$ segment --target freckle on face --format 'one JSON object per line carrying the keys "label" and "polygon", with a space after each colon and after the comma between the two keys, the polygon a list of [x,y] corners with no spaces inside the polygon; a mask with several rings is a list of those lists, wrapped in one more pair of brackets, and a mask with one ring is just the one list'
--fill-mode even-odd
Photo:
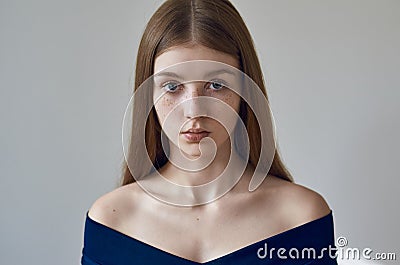
{"label": "freckle on face", "polygon": [[240,100],[239,98],[234,92],[230,91],[224,95],[221,100],[223,101],[230,106],[235,109],[238,107]]}
{"label": "freckle on face", "polygon": [[163,105],[169,108],[174,104],[174,101],[169,99],[170,98],[164,97],[163,100]]}
{"label": "freckle on face", "polygon": [[232,98],[232,93],[229,93],[225,95],[223,100],[227,103],[227,104],[232,106],[234,102],[234,100]]}
{"label": "freckle on face", "polygon": [[166,94],[160,97],[158,101],[155,105],[155,108],[161,123],[164,121],[174,108],[176,106],[177,102],[178,101],[173,98],[169,97],[168,94]]}
{"label": "freckle on face", "polygon": [[[200,45],[201,46],[193,46],[188,47],[184,46],[178,46],[163,53],[155,59],[154,72],[160,72],[161,70],[180,63],[197,60],[208,60],[223,63],[235,68],[239,69],[239,62],[236,57],[214,50],[208,48]],[[173,121],[179,123],[184,121],[186,117],[181,117],[183,112],[178,110],[177,112],[171,113],[171,111],[181,103],[195,96],[187,90],[177,91],[177,94],[164,94],[155,105],[155,109],[160,122],[162,125],[170,115]],[[238,112],[241,100],[239,95],[238,95],[227,87],[221,90],[215,90],[204,87],[201,96],[212,97],[221,101],[229,106]],[[231,85],[238,84],[231,80]],[[212,103],[210,106],[204,105],[204,107],[213,107]],[[218,107],[215,111],[210,109],[210,112],[218,111]],[[197,78],[194,82],[198,82]],[[160,94],[158,90],[156,94]],[[159,81],[161,85],[163,82]],[[231,119],[228,116],[227,119]]]}

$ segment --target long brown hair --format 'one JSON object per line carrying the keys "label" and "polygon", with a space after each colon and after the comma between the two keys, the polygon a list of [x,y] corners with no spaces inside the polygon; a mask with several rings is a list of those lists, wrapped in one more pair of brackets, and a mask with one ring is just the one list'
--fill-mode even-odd
{"label": "long brown hair", "polygon": [[[241,16],[232,4],[227,0],[167,0],[161,5],[148,22],[140,43],[137,56],[134,91],[147,79],[153,75],[155,58],[170,48],[182,45],[201,45],[236,57],[239,61],[241,70],[255,82],[268,100],[261,69],[251,36]],[[161,145],[161,127],[153,107],[146,122],[145,141],[148,155],[156,169],[160,168],[168,161]],[[243,99],[240,106],[239,114],[245,125],[249,136],[250,150],[248,163],[255,167],[259,160],[261,145],[259,125],[253,112]],[[292,176],[283,164],[276,147],[274,157],[268,173],[288,181],[293,181]],[[125,159],[123,165],[123,173],[120,185],[126,185],[135,181]],[[135,104],[133,111],[134,115],[140,114],[140,104]],[[141,167],[140,158],[134,165],[130,164],[130,168]],[[135,135],[134,126],[131,135]],[[144,154],[135,154],[139,156]]]}

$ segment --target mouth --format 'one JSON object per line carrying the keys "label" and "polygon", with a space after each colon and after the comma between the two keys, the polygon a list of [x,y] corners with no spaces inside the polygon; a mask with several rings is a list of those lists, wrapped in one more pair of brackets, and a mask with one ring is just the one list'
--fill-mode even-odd
{"label": "mouth", "polygon": [[181,133],[186,139],[187,140],[191,142],[198,142],[202,139],[208,136],[211,133],[201,128],[193,128]]}

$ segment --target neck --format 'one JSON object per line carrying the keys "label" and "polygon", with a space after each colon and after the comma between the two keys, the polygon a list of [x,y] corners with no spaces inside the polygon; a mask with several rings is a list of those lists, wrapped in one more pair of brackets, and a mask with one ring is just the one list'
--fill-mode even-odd
{"label": "neck", "polygon": [[[204,164],[204,160],[187,161],[183,168],[175,165],[170,161],[157,171],[140,181],[140,185],[151,195],[160,200],[174,205],[187,206],[191,206],[200,205],[214,200],[220,197],[230,190],[237,184],[244,173],[247,164],[231,147],[229,142],[219,146],[215,155],[209,164]],[[170,146],[170,160],[175,162],[181,153],[179,149],[174,150]],[[197,171],[191,170],[199,167],[203,169]],[[202,152],[209,153],[202,148]],[[192,167],[188,171],[187,167]]]}
{"label": "neck", "polygon": [[[174,144],[170,144],[170,161],[164,166],[160,172],[164,177],[173,182],[180,185],[191,186],[198,186],[212,181],[222,174],[227,166],[231,155],[236,155],[231,152],[231,147],[229,138],[225,143],[218,147],[214,157],[210,150],[203,150],[202,156],[191,156],[187,154],[183,154]],[[178,161],[177,165],[171,161]]]}

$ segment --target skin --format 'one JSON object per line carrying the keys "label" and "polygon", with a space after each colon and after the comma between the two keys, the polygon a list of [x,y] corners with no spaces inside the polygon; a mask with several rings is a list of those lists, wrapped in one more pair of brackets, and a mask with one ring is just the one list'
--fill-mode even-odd
{"label": "skin", "polygon": [[[330,209],[321,195],[303,186],[285,181],[269,174],[259,188],[253,192],[249,192],[247,188],[254,169],[249,165],[240,181],[225,195],[214,202],[203,205],[191,207],[181,207],[165,204],[149,196],[135,183],[121,187],[110,192],[97,199],[89,211],[90,218],[120,232],[177,256],[202,263],[212,260],[254,243],[329,214]],[[228,135],[223,131],[213,130],[220,125],[209,119],[191,120],[190,114],[186,119],[192,122],[201,122],[216,133],[212,137],[218,142],[218,151],[214,162],[203,171],[189,174],[168,164],[161,169],[162,174],[177,182],[189,184],[194,184],[208,180],[209,176],[215,177],[227,163],[225,157],[230,147],[224,139]],[[212,50],[202,46],[174,47],[156,58],[155,65],[155,71],[165,68],[172,64],[192,60],[212,60],[226,63],[235,67],[239,66],[237,60],[229,55]],[[160,102],[156,108],[160,121],[169,112],[172,102],[171,98]],[[198,146],[183,145],[184,152],[190,157],[198,156]],[[231,97],[221,97],[237,111],[238,99],[231,95]],[[185,97],[198,96],[195,85],[186,90]]]}
{"label": "skin", "polygon": [[[231,90],[227,88],[219,90],[211,89],[209,83],[205,82],[190,82],[183,85],[173,93],[165,93],[159,100],[155,102],[155,107],[159,121],[169,138],[172,139],[177,136],[172,134],[164,124],[172,124],[173,128],[182,127],[182,131],[195,127],[200,127],[205,129],[210,132],[209,136],[215,143],[217,148],[217,152],[212,164],[203,170],[196,172],[190,172],[182,170],[169,163],[159,171],[165,177],[176,183],[183,185],[199,185],[210,181],[222,173],[228,162],[231,149],[231,143],[229,139],[229,134],[221,123],[212,118],[203,116],[195,116],[205,112],[200,108],[207,108],[207,106],[201,106],[195,99],[203,96],[212,97],[219,100],[229,105],[237,114],[239,110],[240,96]],[[239,69],[239,63],[237,59],[229,55],[206,48],[202,46],[176,47],[165,52],[156,58],[153,72],[158,73],[164,69],[179,63],[196,60],[208,60],[220,62]],[[185,138],[183,134],[179,134],[177,141],[170,141],[171,152],[170,152],[171,160],[178,159],[182,154],[190,159],[194,159],[200,156],[199,143],[195,142],[190,142]],[[154,89],[156,95],[162,84],[170,82],[175,79],[167,77],[155,78],[156,85]],[[190,104],[183,105],[176,114],[172,114],[171,121],[165,122],[167,117],[175,107],[179,107],[181,103],[190,99]],[[229,114],[226,114],[222,122],[225,124],[236,122],[236,118]],[[204,152],[204,156],[211,155],[210,153]],[[222,74],[219,78],[225,78]],[[192,164],[197,164],[193,160]]]}

